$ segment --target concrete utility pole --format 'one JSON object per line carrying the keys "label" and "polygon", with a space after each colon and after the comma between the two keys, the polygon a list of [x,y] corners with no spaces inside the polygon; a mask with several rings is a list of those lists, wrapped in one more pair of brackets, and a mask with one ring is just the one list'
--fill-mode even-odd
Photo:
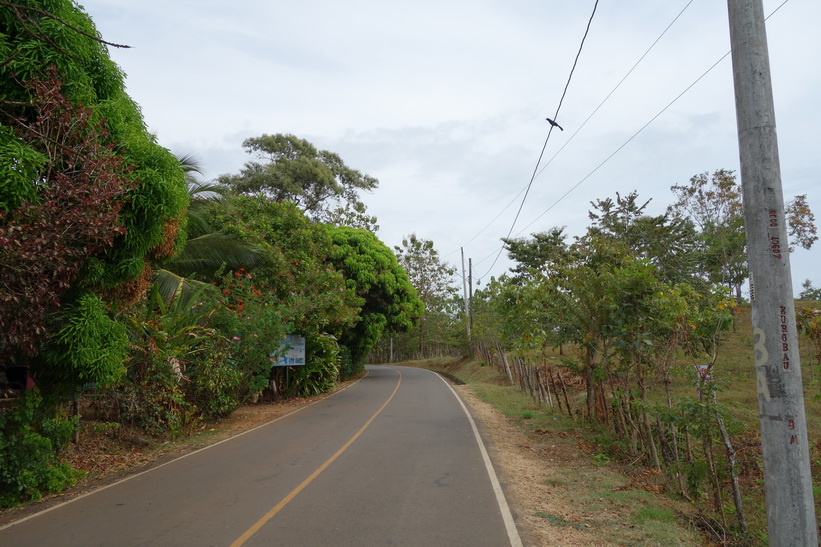
{"label": "concrete utility pole", "polygon": [[768,522],[769,544],[777,546],[817,546],[818,540],[811,477],[802,382],[784,210],[767,44],[762,0],[728,0],[745,223],[750,275],[755,371],[758,396]]}
{"label": "concrete utility pole", "polygon": [[473,294],[472,271],[472,258],[468,258],[468,298],[469,314],[468,312],[469,320],[469,328],[473,331],[473,316],[472,309],[473,311],[472,302]]}
{"label": "concrete utility pole", "polygon": [[465,308],[466,320],[466,325],[467,332],[468,344],[470,344],[471,338],[471,330],[470,309],[470,302],[468,297],[467,284],[467,277],[465,271],[464,249],[460,247],[461,251],[462,272],[463,282],[463,291]]}

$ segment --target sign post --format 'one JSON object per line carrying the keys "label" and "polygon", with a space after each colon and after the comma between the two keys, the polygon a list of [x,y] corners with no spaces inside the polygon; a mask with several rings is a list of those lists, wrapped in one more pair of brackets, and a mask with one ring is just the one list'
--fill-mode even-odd
{"label": "sign post", "polygon": [[272,366],[303,366],[306,364],[305,353],[305,340],[304,336],[298,335],[285,335],[281,341],[277,351],[278,359]]}
{"label": "sign post", "polygon": [[[286,382],[285,385],[289,385],[289,367],[294,366],[302,366],[306,365],[305,348],[305,340],[304,336],[298,335],[284,335],[277,351],[274,355],[278,355],[278,360],[272,363],[271,367],[285,367]],[[273,389],[276,392],[275,380],[272,380]]]}

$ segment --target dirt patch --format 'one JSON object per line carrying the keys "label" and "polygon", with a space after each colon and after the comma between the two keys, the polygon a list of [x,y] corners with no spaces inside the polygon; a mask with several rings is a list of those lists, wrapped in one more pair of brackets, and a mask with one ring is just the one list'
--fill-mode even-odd
{"label": "dirt patch", "polygon": [[488,404],[478,399],[468,386],[455,386],[458,393],[469,406],[481,425],[483,435],[490,444],[493,462],[503,484],[525,545],[591,545],[591,539],[589,535],[572,527],[551,525],[550,520],[539,515],[553,515],[570,524],[581,517],[560,493],[552,491],[546,484],[551,475],[549,463],[554,460],[572,461],[574,455],[566,453],[562,447],[537,445],[529,437],[517,430],[515,424]]}

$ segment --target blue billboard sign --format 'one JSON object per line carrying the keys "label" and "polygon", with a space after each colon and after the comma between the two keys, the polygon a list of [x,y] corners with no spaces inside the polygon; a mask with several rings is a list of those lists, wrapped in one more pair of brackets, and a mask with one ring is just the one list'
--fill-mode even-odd
{"label": "blue billboard sign", "polygon": [[278,360],[271,366],[303,366],[306,364],[305,351],[305,340],[304,336],[298,335],[287,335],[283,337],[277,352]]}

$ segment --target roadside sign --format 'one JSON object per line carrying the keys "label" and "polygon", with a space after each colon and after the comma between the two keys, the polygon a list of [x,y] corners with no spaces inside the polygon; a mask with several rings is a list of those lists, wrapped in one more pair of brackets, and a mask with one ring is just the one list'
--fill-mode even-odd
{"label": "roadside sign", "polygon": [[277,352],[279,356],[278,359],[272,366],[303,366],[306,364],[305,353],[305,340],[304,336],[298,335],[285,335],[280,343],[279,348]]}

